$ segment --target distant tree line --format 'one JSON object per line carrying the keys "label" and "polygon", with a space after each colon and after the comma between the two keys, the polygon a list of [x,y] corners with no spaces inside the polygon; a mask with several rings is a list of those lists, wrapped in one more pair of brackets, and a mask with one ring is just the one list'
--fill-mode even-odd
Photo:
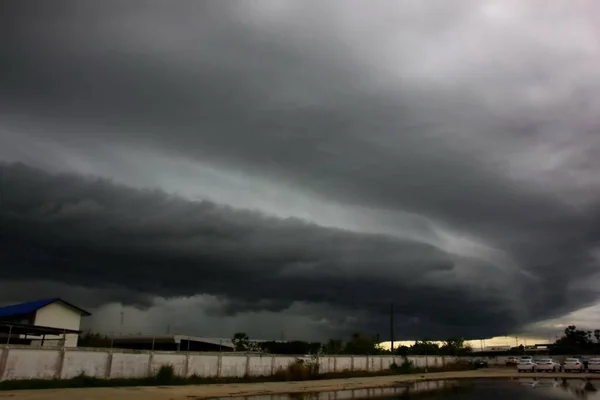
{"label": "distant tree line", "polygon": [[[260,342],[252,341],[246,333],[238,332],[233,336],[232,341],[236,351],[246,351],[276,354],[301,355],[316,354],[332,355],[339,354],[355,354],[376,355],[391,354],[391,350],[382,348],[378,337],[356,332],[347,340],[331,339],[324,343],[294,340],[290,341],[266,341]],[[548,346],[546,353],[552,355],[569,355],[600,354],[600,329],[593,330],[579,330],[573,324],[564,330],[564,335]],[[410,346],[401,346],[394,348],[394,354],[403,356],[414,355],[445,355],[458,356],[469,355],[473,350],[463,339],[451,338],[439,344],[429,340],[419,340]],[[104,335],[88,332],[80,336],[78,346],[83,347],[111,347],[110,339]],[[534,354],[540,354],[540,351],[533,351],[522,346],[517,346],[505,351],[482,352],[477,355],[488,356]]]}
{"label": "distant tree line", "polygon": [[[297,355],[302,354],[328,354],[332,355],[339,354],[354,354],[377,355],[392,354],[390,349],[381,348],[379,337],[360,333],[353,334],[349,340],[331,339],[324,343],[299,341],[276,341],[252,342],[246,333],[239,332],[234,335],[232,340],[236,351],[256,351],[277,354]],[[453,338],[445,341],[440,345],[435,342],[426,340],[416,342],[411,346],[401,346],[394,349],[394,354],[405,356],[410,355],[451,355],[455,356],[466,355],[472,352],[472,348],[462,339]]]}
{"label": "distant tree line", "polygon": [[[362,333],[355,333],[347,340],[331,339],[323,343],[314,341],[313,342],[296,340],[288,341],[252,341],[246,333],[238,332],[231,337],[235,351],[248,352],[257,352],[275,354],[300,355],[314,355],[318,354],[329,355],[343,354],[354,355],[377,355],[392,354],[390,349],[382,348],[378,337]],[[400,346],[394,349],[394,354],[403,356],[410,355],[450,355],[457,356],[469,354],[473,350],[461,339],[449,339],[440,344],[429,340],[416,341],[412,346]],[[98,347],[107,348],[112,347],[110,337],[98,333],[86,332],[79,336],[78,347]]]}
{"label": "distant tree line", "polygon": [[536,350],[521,345],[513,347],[503,352],[494,351],[478,353],[479,355],[486,356],[511,355],[534,355],[538,354],[557,355],[591,355],[600,354],[600,329],[593,330],[579,330],[575,325],[571,325],[564,329],[564,334],[553,343],[549,344],[546,349]]}
{"label": "distant tree line", "polygon": [[564,329],[564,335],[556,341],[550,348],[550,352],[553,354],[573,354],[577,353],[586,354],[600,354],[600,329],[592,330],[578,330],[575,325],[571,325]]}

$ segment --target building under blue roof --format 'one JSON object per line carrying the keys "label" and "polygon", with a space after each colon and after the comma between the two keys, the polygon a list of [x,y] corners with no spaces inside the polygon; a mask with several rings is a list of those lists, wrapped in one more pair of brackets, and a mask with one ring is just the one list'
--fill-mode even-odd
{"label": "building under blue roof", "polygon": [[32,344],[30,345],[76,347],[80,331],[81,317],[90,316],[89,312],[59,298],[49,298],[23,303],[0,307],[0,333],[8,334],[7,343]]}
{"label": "building under blue roof", "polygon": [[35,313],[40,309],[54,303],[58,302],[78,312],[83,316],[89,316],[92,314],[59,298],[50,298],[48,299],[44,299],[23,303],[1,307],[0,308],[0,319],[11,317],[17,317],[24,316]]}

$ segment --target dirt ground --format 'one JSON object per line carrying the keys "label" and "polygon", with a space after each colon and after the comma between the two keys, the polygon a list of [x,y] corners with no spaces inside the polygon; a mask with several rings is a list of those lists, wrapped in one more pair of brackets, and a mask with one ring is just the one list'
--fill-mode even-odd
{"label": "dirt ground", "polygon": [[370,388],[390,386],[414,381],[448,379],[531,377],[536,376],[548,378],[555,377],[571,377],[584,378],[588,374],[519,374],[513,369],[490,368],[471,371],[464,371],[358,378],[294,382],[251,383],[245,384],[220,384],[188,386],[153,387],[107,388],[63,389],[4,391],[0,391],[0,400],[6,399],[15,400],[114,400],[192,400],[213,397],[229,397],[291,393],[302,393]]}

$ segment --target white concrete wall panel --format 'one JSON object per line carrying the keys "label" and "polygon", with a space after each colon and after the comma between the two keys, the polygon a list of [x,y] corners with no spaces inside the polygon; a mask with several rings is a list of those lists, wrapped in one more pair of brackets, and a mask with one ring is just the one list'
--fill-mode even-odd
{"label": "white concrete wall panel", "polygon": [[279,370],[285,370],[289,367],[288,366],[295,362],[296,362],[297,358],[288,356],[280,356],[276,355],[275,357],[274,364],[274,371],[276,372]]}
{"label": "white concrete wall panel", "polygon": [[137,378],[148,377],[150,356],[148,353],[118,353],[114,352],[112,356],[112,361],[110,374],[110,378]]}
{"label": "white concrete wall panel", "polygon": [[61,376],[62,379],[68,379],[76,377],[83,374],[86,376],[103,379],[106,378],[109,356],[108,352],[92,351],[65,351],[62,371]]}
{"label": "white concrete wall panel", "polygon": [[392,363],[396,362],[396,364],[401,363],[401,357],[396,358],[392,356],[380,356],[382,369],[389,369]]}
{"label": "white concrete wall panel", "polygon": [[[409,361],[411,361],[414,367],[419,368],[424,368],[426,364],[425,359],[424,357],[420,356],[410,356],[408,357],[407,357]],[[402,362],[398,365],[400,366]]]}
{"label": "white concrete wall panel", "polygon": [[219,355],[203,355],[191,354],[190,357],[188,371],[188,376],[196,376],[205,378],[208,377],[216,377],[218,369],[219,363]]}
{"label": "white concrete wall panel", "polygon": [[351,368],[355,371],[366,371],[367,369],[367,356],[354,356],[353,359],[353,368]]}
{"label": "white concrete wall panel", "polygon": [[246,355],[223,355],[221,362],[221,377],[244,377],[246,374],[246,365],[247,359]]}
{"label": "white concrete wall panel", "polygon": [[352,357],[346,356],[339,356],[337,357],[336,372],[352,371]]}
{"label": "white concrete wall panel", "polygon": [[371,356],[368,359],[367,371],[381,371],[382,367],[382,356]]}
{"label": "white concrete wall panel", "polygon": [[3,376],[3,380],[36,379],[55,379],[58,371],[61,354],[61,351],[57,349],[53,350],[45,349],[10,349],[6,362],[5,370]]}
{"label": "white concrete wall panel", "polygon": [[151,375],[156,375],[159,371],[162,366],[168,365],[172,366],[174,370],[174,375],[182,377],[186,375],[186,370],[187,358],[185,354],[161,353],[155,353],[151,359],[151,364],[150,368],[151,372]]}
{"label": "white concrete wall panel", "polygon": [[272,375],[271,369],[272,369],[273,356],[269,355],[253,355],[249,357],[249,363],[248,370],[249,376],[267,376]]}
{"label": "white concrete wall panel", "polygon": [[332,373],[335,372],[335,357],[331,356],[320,356],[319,359],[319,372],[324,374],[328,373]]}

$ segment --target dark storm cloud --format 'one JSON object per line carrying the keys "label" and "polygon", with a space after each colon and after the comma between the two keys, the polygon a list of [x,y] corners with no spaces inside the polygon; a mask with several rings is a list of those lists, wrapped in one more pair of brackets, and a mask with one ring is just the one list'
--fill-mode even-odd
{"label": "dark storm cloud", "polygon": [[[3,269],[2,278],[14,282],[31,280],[59,281],[74,286],[113,290],[123,288],[138,295],[138,302],[155,295],[167,297],[206,293],[223,297],[228,301],[220,310],[230,313],[262,310],[281,311],[298,301],[309,301],[351,310],[385,314],[389,302],[395,302],[400,313],[431,320],[450,318],[458,331],[462,327],[474,333],[487,332],[479,322],[495,325],[516,324],[502,293],[480,293],[469,282],[450,285],[436,277],[436,273],[450,272],[464,260],[428,245],[377,235],[369,235],[324,228],[296,219],[282,220],[207,202],[190,202],[158,192],[136,190],[118,186],[106,181],[68,175],[52,176],[22,165],[2,166],[4,193],[0,215],[2,227],[0,261],[11,268]],[[443,317],[449,310],[456,306],[464,312],[452,317]],[[481,305],[485,305],[485,315],[480,314]],[[123,302],[128,299],[114,296]]]}
{"label": "dark storm cloud", "polygon": [[[184,199],[71,176],[54,177],[22,166],[8,167],[3,214],[3,261],[36,269],[37,279],[55,279],[58,270],[63,281],[88,287],[125,286],[141,298],[212,293],[232,299],[223,310],[283,309],[295,300],[329,303],[343,308],[367,310],[397,298],[407,333],[420,334],[424,328],[439,335],[502,333],[529,321],[555,316],[595,300],[599,294],[591,288],[573,295],[572,286],[598,269],[591,254],[598,242],[598,186],[593,177],[600,145],[595,134],[600,103],[594,77],[600,67],[588,18],[592,2],[563,9],[564,1],[545,2],[542,9],[517,2],[430,2],[426,7],[410,2],[346,2],[216,2],[55,2],[32,6],[22,2],[5,2],[3,17],[12,34],[2,38],[4,60],[0,65],[0,158],[40,166],[57,163],[30,142],[65,146],[58,158],[84,153],[94,170],[102,146],[148,149],[170,158],[190,160],[272,181],[282,188],[297,187],[320,201],[387,212],[417,214],[456,237],[468,236],[506,255],[503,261],[454,255],[419,241],[331,229],[293,219],[279,219],[208,202],[194,203]],[[5,279],[24,279],[23,268],[3,271]],[[118,166],[133,171],[134,157]],[[383,321],[364,317],[370,327]]]}

